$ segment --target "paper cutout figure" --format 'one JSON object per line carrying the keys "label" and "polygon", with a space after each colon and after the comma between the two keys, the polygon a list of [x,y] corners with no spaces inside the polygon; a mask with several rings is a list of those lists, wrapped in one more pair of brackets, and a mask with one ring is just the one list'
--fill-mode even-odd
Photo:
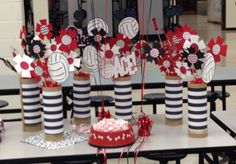
{"label": "paper cutout figure", "polygon": [[220,59],[220,55],[225,56],[226,56],[227,50],[227,45],[223,45],[224,39],[222,37],[218,36],[215,42],[212,38],[209,42],[208,45],[208,46],[210,49],[208,52],[212,54],[214,58],[215,62],[220,62],[221,58]]}
{"label": "paper cutout figure", "polygon": [[29,44],[29,56],[35,59],[43,58],[45,54],[46,49],[46,45],[44,44],[39,40],[37,40],[33,39]]}
{"label": "paper cutout figure", "polygon": [[87,46],[83,51],[83,63],[86,67],[87,68],[88,68],[90,72],[94,72],[98,71],[99,66],[99,62],[100,60],[98,56],[98,53],[96,48],[92,46]]}
{"label": "paper cutout figure", "polygon": [[118,29],[119,33],[123,34],[129,38],[129,39],[133,39],[138,33],[139,29],[139,25],[136,19],[131,17],[127,17],[123,19],[120,23],[118,27]]}
{"label": "paper cutout figure", "polygon": [[135,53],[131,53],[130,55],[123,56],[119,59],[116,55],[114,61],[114,78],[122,77],[123,76],[128,75],[132,75],[137,71],[137,67]]}
{"label": "paper cutout figure", "polygon": [[214,75],[215,69],[215,63],[213,55],[211,53],[207,53],[206,56],[205,61],[203,65],[202,72],[202,79],[205,83],[209,83],[212,79]]}
{"label": "paper cutout figure", "polygon": [[87,28],[88,34],[89,36],[93,36],[92,30],[97,29],[99,32],[102,28],[108,35],[109,30],[108,32],[108,26],[105,21],[100,18],[94,18],[96,19],[92,19],[88,24]]}
{"label": "paper cutout figure", "polygon": [[16,61],[16,65],[14,67],[19,74],[21,74],[21,77],[24,78],[31,78],[31,73],[29,72],[33,70],[33,67],[30,65],[33,63],[34,59],[24,54],[22,57],[19,53],[18,55],[16,55],[13,59],[15,63]]}
{"label": "paper cutout figure", "polygon": [[37,23],[36,28],[36,32],[40,33],[39,34],[40,39],[44,40],[45,36],[47,39],[51,39],[53,35],[51,31],[53,30],[52,26],[51,24],[47,24],[47,20],[46,19],[42,19],[41,21],[40,19],[40,23]]}
{"label": "paper cutout figure", "polygon": [[68,29],[62,29],[60,32],[60,36],[56,36],[56,40],[57,44],[61,44],[59,48],[62,52],[63,51],[67,53],[70,53],[70,51],[74,51],[77,47],[78,49],[77,40],[77,35],[75,31]]}
{"label": "paper cutout figure", "polygon": [[47,64],[49,74],[52,79],[53,80],[60,83],[66,80],[69,74],[69,65],[67,59],[62,53],[56,52],[54,53],[52,53],[48,59]]}
{"label": "paper cutout figure", "polygon": [[67,55],[67,59],[69,66],[69,71],[71,72],[75,71],[75,67],[78,68],[80,68],[80,64],[81,60],[79,57],[79,54],[73,51],[72,50],[68,56]]}

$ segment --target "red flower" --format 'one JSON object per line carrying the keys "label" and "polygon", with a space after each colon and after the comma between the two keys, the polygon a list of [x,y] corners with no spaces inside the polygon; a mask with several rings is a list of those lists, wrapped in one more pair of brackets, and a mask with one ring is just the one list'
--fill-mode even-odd
{"label": "red flower", "polygon": [[62,29],[60,32],[60,36],[57,36],[56,39],[57,44],[61,44],[59,48],[62,52],[63,51],[67,53],[70,53],[71,49],[73,52],[77,47],[78,49],[77,41],[76,36],[77,38],[77,35],[75,31],[74,30],[66,29]]}
{"label": "red flower", "polygon": [[52,36],[52,32],[51,32],[53,28],[52,28],[51,24],[47,24],[47,23],[46,19],[42,19],[44,20],[40,20],[40,23],[37,23],[36,28],[36,32],[40,33],[39,34],[40,39],[42,39],[43,41],[44,37],[47,37],[47,39],[51,39],[53,35]]}
{"label": "red flower", "polygon": [[175,66],[175,62],[176,61],[172,60],[172,56],[169,54],[165,54],[158,62],[159,68],[160,66],[160,71],[163,72],[164,72],[169,75],[173,75],[175,74],[174,70]]}
{"label": "red flower", "polygon": [[32,77],[33,77],[38,81],[44,80],[49,77],[48,68],[46,63],[42,61],[41,62],[39,58],[33,66],[34,70],[32,71],[31,72]]}
{"label": "red flower", "polygon": [[149,43],[144,40],[139,40],[141,41],[136,42],[132,48],[132,50],[130,51],[134,52],[136,57],[141,59],[145,59],[146,57],[146,52],[144,51],[144,47]]}
{"label": "red flower", "polygon": [[129,47],[131,40],[132,39],[130,39],[124,35],[120,33],[119,32],[116,36],[116,38],[111,38],[109,41],[110,46],[112,47],[114,47],[112,46],[116,44],[117,48],[118,46],[121,52],[122,53],[126,54],[130,52],[130,45]]}
{"label": "red flower", "polygon": [[178,35],[180,30],[181,29],[177,28],[175,30],[175,32],[174,32],[170,30],[166,33],[167,42],[171,45],[168,46],[171,46],[171,49],[175,49],[177,52],[181,50],[182,49],[182,45],[181,43],[183,42],[180,42],[184,39],[179,35]]}
{"label": "red flower", "polygon": [[212,54],[214,58],[215,62],[220,62],[220,55],[225,56],[226,56],[227,49],[227,45],[223,45],[224,39],[222,37],[218,36],[215,42],[212,38],[209,42],[208,45],[208,46],[210,49],[208,52]]}
{"label": "red flower", "polygon": [[183,46],[185,41],[186,40],[190,39],[190,36],[193,35],[197,35],[197,32],[188,25],[186,25],[181,28],[176,28],[176,34],[178,38],[182,38],[180,44],[180,46]]}

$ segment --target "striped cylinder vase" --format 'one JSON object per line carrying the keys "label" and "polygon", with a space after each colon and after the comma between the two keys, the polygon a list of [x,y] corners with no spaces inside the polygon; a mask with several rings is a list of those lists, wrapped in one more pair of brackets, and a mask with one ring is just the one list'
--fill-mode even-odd
{"label": "striped cylinder vase", "polygon": [[129,76],[125,76],[127,77],[121,77],[114,79],[114,86],[115,104],[115,112],[116,118],[121,119],[127,120],[131,120],[132,118],[132,94],[131,77]]}
{"label": "striped cylinder vase", "polygon": [[188,126],[189,128],[188,133],[190,137],[206,137],[208,133],[207,128],[207,123],[208,125],[207,119],[208,115],[207,114],[207,86],[205,83],[197,84],[196,84],[189,82],[188,85]]}
{"label": "striped cylinder vase", "polygon": [[182,109],[183,101],[183,81],[177,76],[166,76],[165,85],[165,113],[166,121],[165,121],[167,125],[175,126],[176,125],[180,125],[182,124],[183,112],[183,107]]}
{"label": "striped cylinder vase", "polygon": [[59,141],[64,139],[64,132],[63,113],[62,96],[62,92],[61,87],[60,87],[56,86],[58,87],[43,87],[43,92],[42,90],[43,98],[43,104],[44,120],[44,124],[45,140],[50,141]]}
{"label": "striped cylinder vase", "polygon": [[73,119],[73,123],[77,125],[84,124],[90,124],[91,122],[91,114],[90,110],[91,106],[91,102],[90,91],[91,91],[90,84],[90,76],[85,76],[83,77],[74,75],[73,88],[73,104],[74,104],[73,108],[74,112]]}
{"label": "striped cylinder vase", "polygon": [[41,130],[42,130],[41,108],[40,96],[40,92],[39,83],[34,79],[21,79],[21,92],[22,104],[23,130],[29,132],[35,132]]}

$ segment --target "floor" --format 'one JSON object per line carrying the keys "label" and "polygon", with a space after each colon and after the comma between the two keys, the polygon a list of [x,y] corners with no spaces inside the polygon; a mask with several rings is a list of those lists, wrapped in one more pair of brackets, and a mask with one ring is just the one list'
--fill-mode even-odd
{"label": "floor", "polygon": [[[198,33],[201,38],[207,43],[211,37],[215,37],[219,35],[223,36],[226,40],[227,45],[228,43],[228,48],[227,59],[225,59],[219,64],[217,65],[224,66],[236,66],[235,48],[234,47],[236,44],[236,31],[222,31],[221,29],[221,25],[207,22],[207,18],[206,16],[194,15],[188,15],[186,16],[181,16],[181,17],[180,21],[182,25],[187,24],[193,27]],[[231,94],[230,98],[227,99],[227,108],[228,110],[232,110],[236,109],[236,86],[231,86],[233,87],[227,87],[227,91]],[[0,99],[6,100],[11,104],[6,108],[20,108],[20,97],[18,96],[10,96],[8,97],[4,96],[0,96]],[[189,155],[184,159],[182,161],[183,164],[197,164],[198,162],[198,155]],[[137,159],[137,164],[154,164],[159,162],[147,160],[142,158]],[[7,69],[7,68],[1,66],[0,75],[5,74],[14,74]],[[134,91],[133,93],[134,99],[140,99],[140,95],[141,95],[140,91]],[[10,114],[12,115],[1,115],[0,117],[2,118],[19,117],[20,115],[16,115]],[[145,106],[145,110],[147,114],[148,113],[153,110],[151,106]],[[164,106],[160,105],[159,107],[158,105],[158,111],[159,113],[163,113]],[[217,100],[217,110],[221,110],[221,102]],[[138,112],[140,111],[140,107],[134,107],[134,112]],[[119,161],[115,160],[109,160],[108,163],[116,163]],[[154,66],[150,65],[148,65],[147,69],[154,69]],[[156,92],[153,90],[145,90],[145,93],[152,92]],[[120,163],[125,163],[125,159],[122,159]],[[103,94],[114,94],[111,92],[107,92]],[[132,159],[130,159],[130,163],[133,163]],[[110,111],[112,111],[112,108],[110,108]],[[94,93],[92,94],[96,94],[98,93]],[[169,163],[173,163],[175,162],[171,162]],[[10,59],[10,54],[9,57]]]}

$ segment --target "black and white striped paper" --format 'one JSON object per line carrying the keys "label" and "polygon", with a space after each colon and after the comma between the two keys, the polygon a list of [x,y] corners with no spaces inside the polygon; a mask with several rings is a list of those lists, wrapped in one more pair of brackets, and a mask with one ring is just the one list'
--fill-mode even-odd
{"label": "black and white striped paper", "polygon": [[54,135],[59,134],[64,132],[63,121],[63,115],[62,96],[62,92],[60,87],[59,86],[57,90],[52,90],[45,88],[43,88],[43,102],[44,120],[44,128],[45,134],[50,135]]}
{"label": "black and white striped paper", "polygon": [[74,79],[73,86],[73,99],[74,109],[73,107],[74,113],[74,117],[77,118],[87,118],[91,117],[90,109],[91,107],[91,101],[90,90],[91,92],[90,84],[90,80],[89,78],[87,79],[79,79],[81,80]]}
{"label": "black and white striped paper", "polygon": [[183,84],[182,80],[166,79],[165,84],[165,115],[167,119],[175,120],[176,119],[181,119],[183,116],[183,107],[182,109],[183,101]]}
{"label": "black and white striped paper", "polygon": [[121,119],[128,120],[132,118],[132,94],[131,79],[127,79],[129,80],[114,80],[115,104],[115,112],[116,118]]}
{"label": "black and white striped paper", "polygon": [[202,88],[192,88],[188,87],[188,123],[189,129],[194,130],[202,130],[207,129],[207,92],[207,88],[206,87]]}
{"label": "black and white striped paper", "polygon": [[[22,91],[22,102],[24,122],[25,125],[31,125],[38,124],[42,122],[41,115],[41,107],[40,96],[40,92],[39,83],[35,81],[34,83],[33,79],[31,83],[24,83],[24,80],[22,80],[22,85],[21,83]],[[29,81],[28,78],[27,80]]]}

